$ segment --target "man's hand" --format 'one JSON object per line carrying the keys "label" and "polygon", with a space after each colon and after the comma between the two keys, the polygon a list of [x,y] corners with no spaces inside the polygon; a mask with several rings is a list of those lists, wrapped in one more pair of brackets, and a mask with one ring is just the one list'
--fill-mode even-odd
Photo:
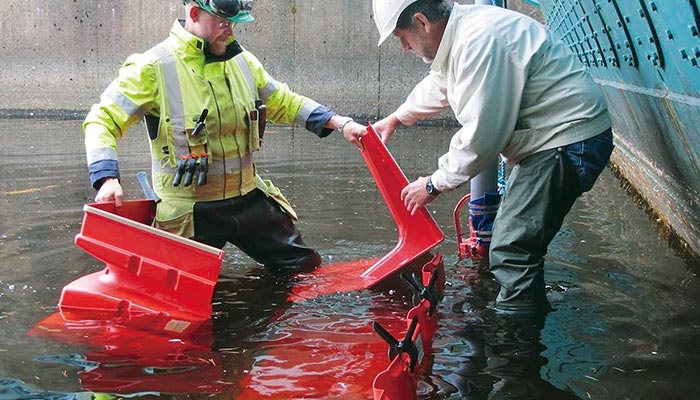
{"label": "man's hand", "polygon": [[114,201],[116,209],[117,208],[121,207],[123,199],[123,191],[118,179],[116,178],[106,178],[99,190],[94,200],[98,203],[104,203]]}
{"label": "man's hand", "polygon": [[421,177],[416,180],[408,184],[401,192],[401,198],[410,214],[413,215],[421,208],[433,201],[437,196],[427,194],[426,185],[428,177]]}
{"label": "man's hand", "polygon": [[392,114],[373,124],[373,126],[377,132],[381,137],[382,143],[386,144],[395,131],[401,124],[397,117],[393,114]]}
{"label": "man's hand", "polygon": [[348,122],[343,128],[343,134],[346,139],[347,140],[359,148],[361,148],[360,138],[367,134],[367,130],[366,126],[360,124],[355,122]]}

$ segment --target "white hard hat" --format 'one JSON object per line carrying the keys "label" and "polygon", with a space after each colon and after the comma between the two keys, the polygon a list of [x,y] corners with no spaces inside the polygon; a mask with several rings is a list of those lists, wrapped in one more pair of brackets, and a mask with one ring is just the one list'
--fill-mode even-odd
{"label": "white hard hat", "polygon": [[419,0],[373,0],[373,8],[374,20],[380,35],[378,46],[382,44],[393,32],[396,28],[397,22],[402,12],[410,5]]}

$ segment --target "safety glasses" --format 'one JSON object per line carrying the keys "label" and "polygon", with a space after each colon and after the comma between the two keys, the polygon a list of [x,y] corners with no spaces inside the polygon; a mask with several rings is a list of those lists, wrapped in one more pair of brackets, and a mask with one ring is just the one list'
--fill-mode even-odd
{"label": "safety glasses", "polygon": [[218,15],[203,8],[199,7],[200,9],[201,10],[205,12],[214,18],[217,22],[217,24],[218,28],[223,30],[231,28],[237,25],[233,22],[225,18],[218,16]]}

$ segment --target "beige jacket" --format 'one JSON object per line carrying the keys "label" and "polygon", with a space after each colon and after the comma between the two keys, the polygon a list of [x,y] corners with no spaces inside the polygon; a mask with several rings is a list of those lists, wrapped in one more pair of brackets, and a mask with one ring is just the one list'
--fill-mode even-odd
{"label": "beige jacket", "polygon": [[404,104],[399,107],[396,114],[402,123],[410,126],[417,120],[427,119],[451,107],[462,127],[452,138],[448,152],[441,156],[438,163],[439,169],[432,174],[433,183],[438,190],[451,190],[466,182],[489,166],[497,162],[499,153],[509,162],[516,162],[536,152],[574,143],[597,135],[610,127],[611,123],[605,98],[601,90],[568,47],[538,22],[519,13],[492,6],[459,5],[455,4],[429,75],[414,88]]}

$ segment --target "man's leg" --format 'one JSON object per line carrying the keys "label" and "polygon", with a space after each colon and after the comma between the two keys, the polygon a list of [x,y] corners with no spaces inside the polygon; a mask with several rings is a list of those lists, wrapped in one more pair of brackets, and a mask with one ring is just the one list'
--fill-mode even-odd
{"label": "man's leg", "polygon": [[514,167],[508,181],[508,185],[496,218],[490,253],[491,270],[496,280],[502,286],[495,302],[498,310],[514,312],[539,312],[548,310],[550,306],[545,294],[544,259],[548,246],[560,228],[564,218],[580,193],[576,172],[563,154],[563,149],[552,149],[529,156]]}
{"label": "man's leg", "polygon": [[242,222],[242,228],[240,234],[230,240],[231,242],[259,262],[279,272],[291,272],[310,271],[321,264],[321,257],[316,251],[305,244],[300,232],[289,216],[285,213],[275,201],[262,193],[251,208]]}
{"label": "man's leg", "polygon": [[219,243],[224,240],[232,243],[256,261],[267,266],[292,272],[306,270],[311,270],[320,264],[321,258],[317,252],[305,244],[298,229],[291,219],[285,214],[277,203],[256,189],[244,197],[214,202],[199,203],[195,204],[195,239],[204,243]]}

